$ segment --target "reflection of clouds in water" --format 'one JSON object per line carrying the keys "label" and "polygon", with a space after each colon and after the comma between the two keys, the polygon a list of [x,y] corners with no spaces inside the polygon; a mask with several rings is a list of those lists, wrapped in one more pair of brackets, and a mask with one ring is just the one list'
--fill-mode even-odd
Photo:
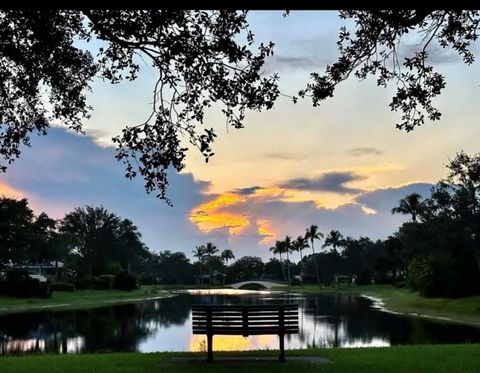
{"label": "reflection of clouds in water", "polygon": [[384,339],[380,338],[373,338],[373,339],[366,341],[361,340],[359,339],[342,341],[341,343],[341,347],[347,348],[354,347],[388,347],[390,346],[390,342]]}
{"label": "reflection of clouds in water", "polygon": [[[101,351],[134,351],[143,352],[166,351],[197,351],[205,349],[205,335],[192,336],[191,303],[218,304],[274,304],[299,303],[299,334],[285,335],[285,349],[336,347],[374,347],[409,344],[448,343],[480,343],[480,330],[473,327],[438,322],[417,318],[408,318],[379,311],[372,300],[352,295],[329,295],[325,294],[303,295],[283,293],[279,294],[271,293],[261,295],[257,292],[238,296],[239,290],[226,294],[223,289],[220,296],[210,291],[203,295],[193,297],[187,294],[180,294],[176,297],[126,305],[104,307],[88,310],[2,315],[0,319],[0,354],[29,353],[41,352],[50,353],[81,353]],[[249,350],[268,349],[279,350],[278,335],[265,335],[245,337],[214,335],[214,350]]]}
{"label": "reflection of clouds in water", "polygon": [[[315,315],[306,312],[305,308],[299,306],[299,322],[300,334],[285,335],[285,345],[287,349],[294,349],[314,347],[373,347],[390,346],[389,341],[378,337],[368,338],[353,338],[348,335],[347,322],[342,316],[336,319],[330,315]],[[214,335],[213,350],[220,351],[255,350],[264,349],[277,349],[279,343],[277,335],[264,335],[244,337],[242,336],[232,336]],[[191,335],[189,345],[189,351],[197,352],[206,350],[206,335]],[[268,298],[279,301],[279,298]]]}
{"label": "reflection of clouds in water", "polygon": [[[259,335],[247,337],[232,335],[215,335],[213,338],[213,347],[214,351],[234,351],[253,350],[266,349],[274,347],[274,348],[278,347],[278,337],[275,335]],[[202,335],[192,335],[190,338],[189,351],[196,352],[206,350],[206,336]]]}

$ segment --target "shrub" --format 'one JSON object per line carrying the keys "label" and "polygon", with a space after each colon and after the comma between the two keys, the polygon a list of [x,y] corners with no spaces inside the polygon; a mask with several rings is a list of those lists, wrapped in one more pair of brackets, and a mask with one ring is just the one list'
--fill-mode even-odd
{"label": "shrub", "polygon": [[93,278],[92,284],[92,288],[96,290],[108,290],[112,289],[114,281],[115,276],[113,275],[101,275]]}
{"label": "shrub", "polygon": [[366,271],[362,271],[359,273],[357,275],[355,283],[358,285],[365,285],[372,284],[373,272],[373,271],[368,270]]}
{"label": "shrub", "polygon": [[155,276],[151,275],[145,275],[141,276],[139,281],[141,285],[155,285],[159,284],[159,282],[157,278]]}
{"label": "shrub", "polygon": [[75,285],[71,283],[61,282],[57,282],[55,283],[51,283],[50,286],[51,290],[54,291],[73,292],[75,291]]}
{"label": "shrub", "polygon": [[75,285],[77,289],[90,289],[92,286],[93,278],[90,276],[84,273],[80,273],[82,272],[76,274],[76,278]]}
{"label": "shrub", "polygon": [[432,267],[427,259],[422,257],[418,257],[413,259],[410,263],[407,270],[407,281],[409,286],[414,290],[419,291],[420,295],[430,297],[435,295],[434,272]]}
{"label": "shrub", "polygon": [[30,298],[34,297],[47,298],[51,297],[52,292],[49,284],[40,282],[38,279],[31,278],[25,270],[21,270],[8,271],[5,279],[0,282],[0,294],[15,297]]}
{"label": "shrub", "polygon": [[123,272],[125,273],[120,273],[116,275],[115,274],[114,283],[114,288],[118,290],[130,291],[138,288],[136,276]]}
{"label": "shrub", "polygon": [[449,255],[438,254],[425,258],[417,258],[413,259],[408,267],[408,285],[415,290],[418,290],[421,295],[428,297],[443,297],[452,298],[470,295],[478,294],[477,284],[479,280],[479,271],[474,259],[475,258],[461,257],[456,258]]}
{"label": "shrub", "polygon": [[102,272],[109,275],[113,275],[113,276],[124,271],[120,263],[115,261],[110,261],[106,263]]}

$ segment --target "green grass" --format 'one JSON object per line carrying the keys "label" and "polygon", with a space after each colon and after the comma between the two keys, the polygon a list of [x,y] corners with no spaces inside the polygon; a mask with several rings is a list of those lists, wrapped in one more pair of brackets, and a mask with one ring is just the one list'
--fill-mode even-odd
{"label": "green grass", "polygon": [[298,286],[290,287],[291,291],[313,294],[314,293],[357,293],[379,298],[383,301],[387,309],[397,312],[419,314],[432,317],[448,318],[454,321],[464,323],[480,326],[480,296],[476,296],[453,299],[439,298],[426,298],[421,296],[417,293],[405,288],[396,288],[391,285],[376,285],[354,286],[349,287],[345,286],[337,288],[335,287],[327,287],[321,288],[315,285],[307,285],[302,287]]}
{"label": "green grass", "polygon": [[138,301],[150,298],[168,296],[170,292],[162,288],[155,286],[141,286],[139,289],[131,291],[107,290],[78,290],[74,292],[54,292],[51,299],[33,298],[16,298],[0,296],[0,314],[28,311],[43,309],[59,310],[83,308],[87,308],[109,304]]}
{"label": "green grass", "polygon": [[[169,372],[246,372],[277,373],[286,372],[290,373],[303,372],[441,372],[480,372],[480,344],[474,345],[438,345],[404,346],[381,348],[335,349],[287,351],[287,357],[297,355],[319,355],[332,360],[331,364],[319,364],[290,361],[281,364],[277,361],[243,362],[216,362],[208,365],[205,361],[183,362],[168,362],[168,358],[174,356],[194,356],[194,353],[151,353],[147,354],[131,353],[68,355],[49,355],[0,358],[0,373],[57,373],[61,372],[80,373],[126,372],[130,373]],[[256,351],[243,353],[217,353],[213,356],[277,356],[277,351]],[[204,353],[196,356],[205,357]]]}

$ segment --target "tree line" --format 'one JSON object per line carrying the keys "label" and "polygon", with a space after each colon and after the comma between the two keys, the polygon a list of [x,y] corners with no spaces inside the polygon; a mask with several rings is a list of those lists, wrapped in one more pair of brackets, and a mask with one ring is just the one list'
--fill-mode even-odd
{"label": "tree line", "polygon": [[[142,241],[141,233],[131,220],[122,218],[102,207],[86,206],[67,213],[63,219],[55,220],[42,212],[36,217],[25,199],[0,198],[0,269],[48,261],[64,263],[62,275],[67,277],[69,269],[75,276],[64,280],[86,285],[93,276],[133,273],[145,283],[190,284],[197,282],[214,284],[262,278],[281,280],[287,283],[315,283],[325,286],[335,284],[340,276],[347,276],[358,284],[379,283],[390,283],[411,288],[426,296],[453,297],[480,293],[480,153],[472,156],[460,151],[447,166],[448,174],[431,188],[430,196],[424,199],[416,193],[405,196],[391,212],[410,215],[411,219],[400,226],[398,230],[384,240],[373,240],[367,237],[352,238],[333,229],[325,235],[316,224],[306,228],[305,233],[293,239],[288,235],[282,240],[278,240],[269,250],[275,256],[265,263],[260,257],[246,256],[236,259],[234,253],[229,249],[221,251],[211,242],[196,247],[193,251],[193,262],[182,252],[162,251],[153,253]],[[298,252],[300,259],[297,263],[292,259],[292,254]]]}

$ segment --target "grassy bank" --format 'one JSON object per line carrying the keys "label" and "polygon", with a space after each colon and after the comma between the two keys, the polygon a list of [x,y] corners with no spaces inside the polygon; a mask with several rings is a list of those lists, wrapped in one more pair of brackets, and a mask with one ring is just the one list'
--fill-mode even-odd
{"label": "grassy bank", "polygon": [[459,322],[480,326],[480,296],[467,297],[455,299],[437,298],[426,298],[421,296],[417,293],[405,288],[396,288],[390,285],[371,285],[346,287],[329,287],[321,288],[315,285],[299,287],[293,286],[290,291],[305,293],[351,293],[362,294],[381,299],[387,309],[397,312],[441,318],[447,318]]}
{"label": "grassy bank", "polygon": [[98,306],[127,302],[133,302],[151,298],[168,296],[170,292],[162,288],[155,286],[141,286],[139,289],[131,291],[107,290],[78,290],[74,292],[54,292],[51,299],[33,298],[16,298],[0,296],[0,314],[45,309],[57,310],[58,309],[73,309]]}
{"label": "grassy bank", "polygon": [[[291,361],[283,364],[276,361],[223,362],[218,361],[210,365],[203,361],[183,362],[168,362],[169,358],[182,356],[187,357],[196,355],[190,353],[152,353],[148,354],[132,353],[70,355],[56,355],[13,357],[0,357],[0,372],[5,373],[21,373],[25,372],[52,373],[59,372],[80,373],[127,372],[131,373],[142,372],[232,372],[287,372],[291,373],[300,372],[476,372],[480,371],[480,345],[426,345],[424,346],[404,346],[385,348],[333,349],[287,351],[287,358],[296,355],[318,355],[330,359],[331,363],[325,364]],[[224,353],[230,357],[239,356],[259,356],[263,355],[276,356],[275,351],[263,351],[243,353]],[[196,356],[205,357],[204,353]],[[217,357],[224,354],[216,353]]]}

